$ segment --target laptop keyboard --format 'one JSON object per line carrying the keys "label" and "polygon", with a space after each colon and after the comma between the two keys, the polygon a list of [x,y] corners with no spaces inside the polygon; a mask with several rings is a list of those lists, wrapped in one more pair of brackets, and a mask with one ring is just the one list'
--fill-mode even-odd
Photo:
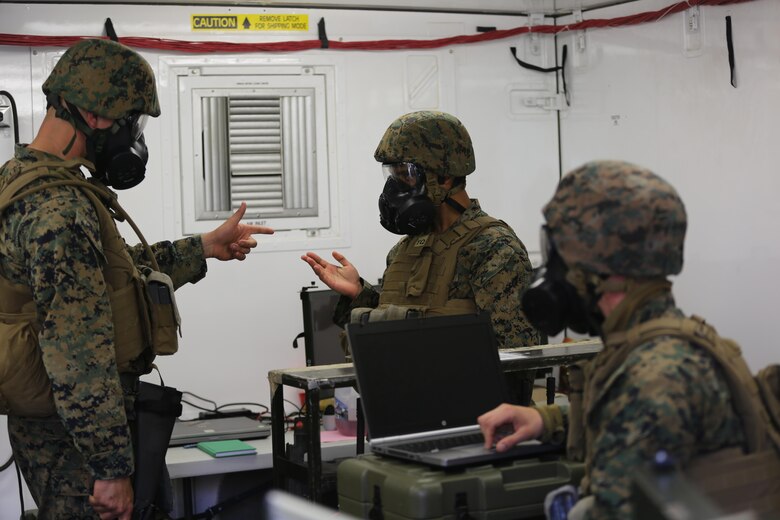
{"label": "laptop keyboard", "polygon": [[395,446],[396,449],[406,450],[411,452],[420,453],[437,451],[473,444],[480,444],[484,442],[484,436],[480,433],[473,433],[464,435],[421,441],[412,442]]}

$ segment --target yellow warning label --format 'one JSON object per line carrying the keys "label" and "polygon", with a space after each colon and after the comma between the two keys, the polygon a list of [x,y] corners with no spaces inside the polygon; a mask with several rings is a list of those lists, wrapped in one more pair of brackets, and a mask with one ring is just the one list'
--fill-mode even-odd
{"label": "yellow warning label", "polygon": [[309,31],[308,15],[292,14],[267,14],[251,15],[247,14],[209,15],[198,14],[191,16],[191,27],[193,31]]}

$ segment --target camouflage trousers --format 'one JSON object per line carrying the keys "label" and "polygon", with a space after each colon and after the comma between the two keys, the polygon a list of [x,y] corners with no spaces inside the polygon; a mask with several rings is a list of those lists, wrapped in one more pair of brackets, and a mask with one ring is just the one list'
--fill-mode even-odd
{"label": "camouflage trousers", "polygon": [[58,417],[42,418],[24,418],[11,415],[8,419],[8,429],[10,442],[15,460],[38,507],[38,518],[42,520],[53,519],[98,519],[99,517],[88,502],[88,498],[92,491],[94,479],[84,459]]}

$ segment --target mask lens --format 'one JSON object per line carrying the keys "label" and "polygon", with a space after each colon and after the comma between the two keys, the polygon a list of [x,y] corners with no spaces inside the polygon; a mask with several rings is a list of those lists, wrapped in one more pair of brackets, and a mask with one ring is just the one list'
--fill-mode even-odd
{"label": "mask lens", "polygon": [[148,114],[141,114],[135,118],[131,131],[131,136],[134,141],[138,140],[143,133],[149,118]]}
{"label": "mask lens", "polygon": [[116,134],[120,128],[126,127],[129,131],[131,141],[137,141],[143,133],[148,119],[148,114],[134,114],[115,121],[111,131],[112,134]]}
{"label": "mask lens", "polygon": [[414,163],[384,163],[382,166],[385,179],[393,178],[400,192],[410,192],[416,189],[423,183],[421,170]]}

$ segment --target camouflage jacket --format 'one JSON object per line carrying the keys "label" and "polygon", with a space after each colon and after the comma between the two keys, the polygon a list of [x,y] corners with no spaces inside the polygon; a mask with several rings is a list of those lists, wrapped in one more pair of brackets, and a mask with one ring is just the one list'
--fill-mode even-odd
{"label": "camouflage jacket", "polygon": [[[661,337],[635,348],[621,366],[610,378],[611,386],[586,417],[587,427],[593,431],[592,445],[587,447],[591,460],[589,493],[594,496],[595,501],[588,518],[628,518],[633,516],[630,503],[631,481],[633,469],[648,463],[658,450],[666,450],[683,466],[699,455],[743,444],[744,438],[740,421],[733,409],[728,386],[715,360],[701,349],[679,338]],[[683,314],[675,305],[671,293],[667,292],[652,299],[640,308],[630,320],[627,328],[658,318],[682,318]]]}
{"label": "camouflage jacket", "polygon": [[[500,348],[510,348],[540,344],[540,336],[527,320],[520,309],[520,294],[532,281],[532,269],[525,246],[507,226],[493,226],[485,230],[459,249],[454,277],[449,288],[449,299],[472,299],[479,310],[490,312],[495,333]],[[362,307],[377,307],[380,293],[368,282],[363,281],[363,291],[353,300],[343,297],[339,300],[334,316],[334,322],[342,326],[349,321],[351,309]],[[481,208],[477,199],[471,199],[471,205],[460,217],[457,222],[468,220],[487,215]],[[387,254],[387,266],[393,262],[401,241]]]}
{"label": "camouflage jacket", "polygon": [[[0,273],[12,282],[29,286],[34,296],[39,321],[43,326],[38,338],[45,366],[50,377],[57,413],[98,480],[130,475],[133,471],[132,447],[114,353],[111,310],[102,271],[105,260],[101,247],[97,216],[90,201],[76,187],[60,187],[36,192],[7,208],[0,219]],[[161,270],[170,275],[176,287],[201,279],[207,273],[200,236],[172,242],[161,242],[151,246]],[[23,167],[37,161],[58,160],[54,156],[19,145],[14,158],[0,168],[0,189],[16,177]],[[127,248],[136,265],[147,265],[141,245]]]}

